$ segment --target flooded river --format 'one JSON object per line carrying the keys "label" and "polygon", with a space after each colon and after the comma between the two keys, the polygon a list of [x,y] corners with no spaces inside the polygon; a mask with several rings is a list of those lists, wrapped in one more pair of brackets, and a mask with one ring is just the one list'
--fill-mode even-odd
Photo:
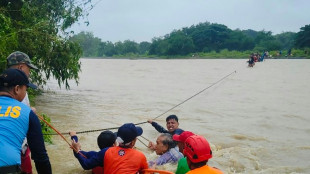
{"label": "flooded river", "polygon": [[[186,60],[139,60],[81,59],[82,70],[78,87],[71,81],[71,90],[59,89],[56,81],[49,81],[46,88],[49,91],[36,98],[36,107],[39,113],[46,113],[51,117],[53,125],[61,132],[67,132],[71,130],[82,131],[115,127],[128,122],[138,123],[154,118],[214,83],[232,72],[236,72],[183,104],[157,119],[157,122],[165,126],[165,117],[171,114],[176,114],[179,118],[180,128],[205,136],[211,145],[214,155],[208,164],[216,167],[227,173],[310,173],[310,60],[267,60],[261,63],[257,63],[253,68],[248,68],[245,59],[233,60],[229,59],[211,60],[194,59]],[[91,173],[82,169],[66,143],[58,136],[53,136],[53,144],[46,145],[54,173],[60,174]],[[79,134],[82,150],[98,150],[96,139],[100,132]],[[155,141],[158,134],[150,124],[142,124],[144,137]],[[137,141],[136,147],[145,153],[148,159],[156,157],[141,142]],[[174,171],[176,166],[165,166],[166,170]],[[140,139],[146,143],[145,139]]]}

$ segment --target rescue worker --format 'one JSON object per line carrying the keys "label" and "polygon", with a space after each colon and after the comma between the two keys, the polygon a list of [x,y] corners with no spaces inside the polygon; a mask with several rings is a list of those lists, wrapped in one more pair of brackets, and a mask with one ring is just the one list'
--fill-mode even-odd
{"label": "rescue worker", "polygon": [[186,173],[189,174],[223,174],[223,172],[218,169],[211,167],[207,165],[208,160],[212,158],[212,152],[210,146],[208,142],[204,137],[197,135],[192,135],[186,139],[184,147],[184,154],[187,158],[187,162],[190,169],[190,171]]}
{"label": "rescue worker", "polygon": [[[103,165],[105,174],[115,174],[113,173],[131,174],[136,173],[148,168],[148,166],[145,155],[141,152],[135,149],[134,148],[136,141],[138,136],[142,135],[143,131],[141,127],[137,126],[137,127],[132,123],[127,123],[119,127],[117,134],[117,141],[120,145],[115,147],[110,147],[102,149],[97,154],[90,158],[84,158],[81,154],[74,152],[75,157],[78,159],[82,167],[86,170],[91,169],[95,167]],[[72,146],[76,149],[80,150],[80,144],[73,141]]]}
{"label": "rescue worker", "polygon": [[[12,53],[7,57],[7,67],[9,68],[13,68],[21,70],[26,74],[29,79],[31,69],[35,70],[39,70],[38,69],[35,65],[32,64],[30,59],[28,55],[24,53],[19,51],[16,51]],[[27,142],[27,138],[26,137],[22,145],[21,160],[21,169],[23,174],[31,174],[32,172],[32,168],[30,156],[30,151],[29,146]],[[30,102],[28,97],[28,93],[27,92],[22,102],[23,103],[30,107]],[[35,112],[37,110],[33,107],[30,108]]]}
{"label": "rescue worker", "polygon": [[[179,135],[175,134],[174,136],[173,134],[173,140],[178,142],[179,153],[180,151],[184,156],[183,152],[184,148],[184,144],[187,138],[195,134],[189,131],[184,131]],[[177,169],[175,173],[178,174],[184,174],[190,171],[190,170],[188,166],[186,157],[182,157],[178,162],[178,164]]]}
{"label": "rescue worker", "polygon": [[29,146],[32,151],[32,158],[34,161],[38,174],[51,174],[52,172],[50,162],[45,147],[41,127],[40,122],[36,114],[27,106],[20,102],[25,98],[27,87],[37,88],[36,86],[30,83],[26,74],[22,71],[18,69],[12,69],[10,68],[1,73],[0,78],[0,150],[0,169],[1,173],[16,173],[20,172],[21,158],[21,149],[23,141],[27,136]]}

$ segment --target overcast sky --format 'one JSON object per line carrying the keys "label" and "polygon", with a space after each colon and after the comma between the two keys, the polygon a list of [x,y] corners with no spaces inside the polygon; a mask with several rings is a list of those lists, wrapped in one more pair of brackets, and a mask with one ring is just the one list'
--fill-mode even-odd
{"label": "overcast sky", "polygon": [[184,27],[189,27],[207,21],[213,23],[223,24],[232,29],[252,29],[258,31],[264,30],[267,31],[272,31],[273,35],[288,31],[297,32],[304,26],[310,24],[310,0],[92,0],[93,3],[98,2],[90,12],[88,18],[89,26],[85,25],[82,20],[72,28],[76,34],[82,31],[86,31],[93,32],[94,36],[102,39],[102,41],[110,41],[114,42],[128,40],[132,40],[137,42],[148,41],[155,37],[159,37],[169,33],[175,29],[180,29]]}

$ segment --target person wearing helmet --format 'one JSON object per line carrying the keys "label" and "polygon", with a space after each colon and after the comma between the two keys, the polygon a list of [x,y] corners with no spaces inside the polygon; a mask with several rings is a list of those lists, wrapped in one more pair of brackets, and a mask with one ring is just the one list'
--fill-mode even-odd
{"label": "person wearing helmet", "polygon": [[208,160],[212,158],[212,152],[210,146],[208,142],[204,137],[197,135],[192,135],[186,139],[184,147],[184,154],[187,158],[187,162],[190,169],[190,171],[186,173],[189,174],[223,174],[223,172],[218,169],[211,167],[207,165]]}
{"label": "person wearing helmet", "polygon": [[[174,136],[173,134],[173,140],[177,142],[178,143],[179,153],[180,151],[183,155],[184,146],[186,139],[191,136],[196,134],[189,131],[184,131],[179,135],[175,134]],[[186,157],[182,157],[178,162],[178,164],[177,169],[175,173],[178,174],[183,174],[188,172],[189,171],[190,171],[189,167],[187,163]]]}

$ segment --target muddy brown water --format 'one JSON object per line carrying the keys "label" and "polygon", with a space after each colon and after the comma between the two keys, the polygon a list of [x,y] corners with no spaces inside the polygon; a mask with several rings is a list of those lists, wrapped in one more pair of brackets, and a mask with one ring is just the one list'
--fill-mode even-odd
{"label": "muddy brown water", "polygon": [[[60,132],[67,132],[71,130],[80,131],[99,129],[119,126],[128,122],[138,123],[155,117],[161,114],[227,75],[236,70],[237,72],[156,120],[165,127],[165,117],[171,114],[175,114],[179,117],[180,128],[205,136],[211,145],[214,155],[208,164],[218,168],[227,173],[310,173],[310,104],[310,60],[267,60],[257,64],[252,68],[248,68],[245,59],[234,60],[230,59],[205,60],[201,59],[179,60],[137,60],[81,59],[82,70],[78,87],[71,81],[71,90],[60,89],[55,81],[49,81],[46,87],[47,92],[36,98],[36,107],[39,112],[48,114],[52,118],[52,123]],[[53,136],[53,144],[46,145],[54,173],[92,173],[83,170],[67,145],[59,136]],[[94,132],[79,135],[83,150],[98,150],[96,139],[100,132]],[[154,141],[158,134],[150,124],[142,124],[143,136]],[[148,159],[153,159],[157,156],[146,149],[144,145],[137,140],[136,147],[145,153]],[[166,165],[163,169],[174,171],[176,167],[175,165]]]}

